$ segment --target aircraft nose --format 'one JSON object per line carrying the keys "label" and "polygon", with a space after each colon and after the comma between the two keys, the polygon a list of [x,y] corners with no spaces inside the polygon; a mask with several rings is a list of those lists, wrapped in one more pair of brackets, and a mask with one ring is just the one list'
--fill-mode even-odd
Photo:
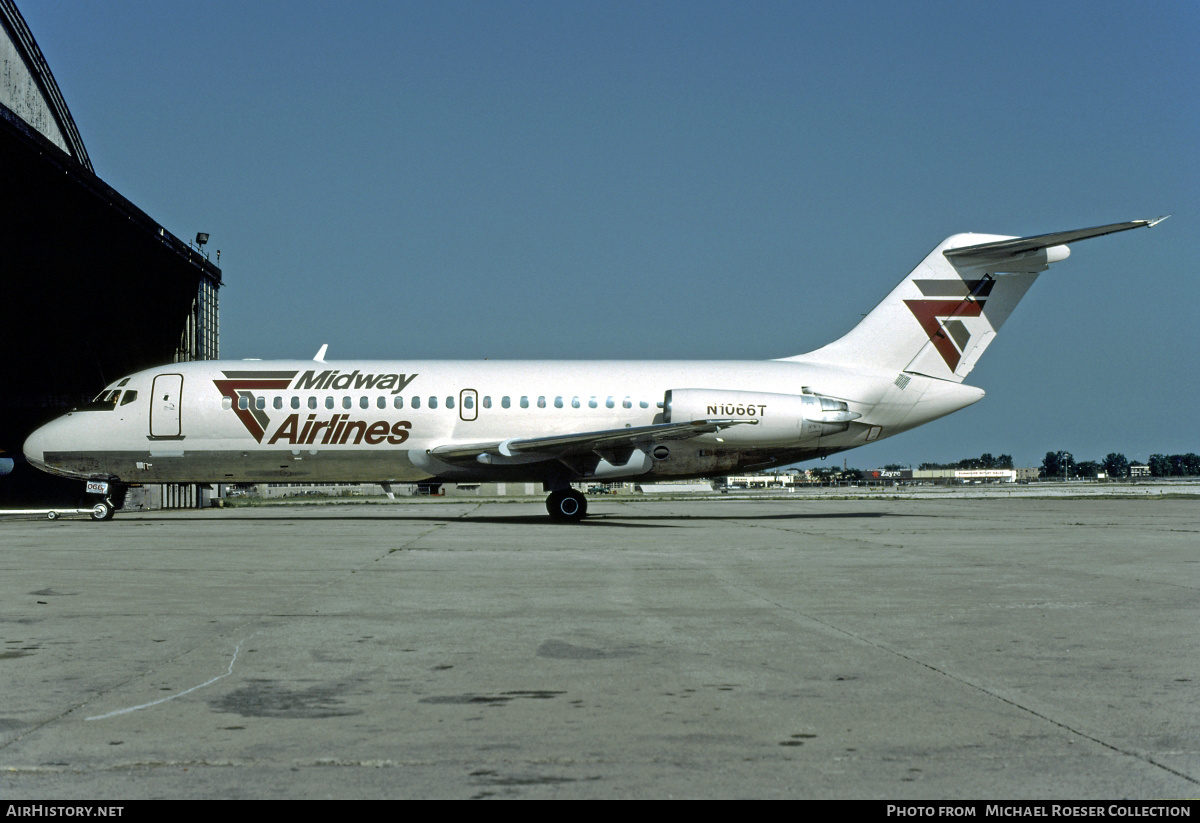
{"label": "aircraft nose", "polygon": [[23,452],[28,463],[38,469],[54,475],[69,477],[87,477],[64,462],[59,453],[70,448],[69,444],[73,442],[73,432],[68,415],[43,425],[28,436],[23,446]]}
{"label": "aircraft nose", "polygon": [[23,452],[28,463],[42,470],[46,469],[44,457],[46,448],[47,435],[46,431],[47,427],[43,426],[28,436],[23,447]]}

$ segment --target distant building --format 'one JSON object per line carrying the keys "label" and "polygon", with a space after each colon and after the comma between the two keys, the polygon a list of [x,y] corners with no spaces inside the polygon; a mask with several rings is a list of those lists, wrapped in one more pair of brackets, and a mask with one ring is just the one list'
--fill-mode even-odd
{"label": "distant building", "polygon": [[803,476],[791,473],[756,473],[743,475],[733,475],[720,478],[717,482],[718,486],[727,490],[732,489],[748,490],[753,489],[770,489],[789,490],[803,480]]}
{"label": "distant building", "polygon": [[948,483],[953,482],[967,483],[990,482],[1028,482],[1039,478],[1039,469],[1028,467],[1012,469],[939,469],[917,470],[912,473],[914,482]]}
{"label": "distant building", "polygon": [[960,469],[954,471],[954,479],[965,482],[1015,482],[1017,478],[1016,470],[1006,469],[972,469],[966,470]]}
{"label": "distant building", "polygon": [[914,473],[911,469],[904,469],[900,470],[892,469],[872,469],[864,472],[865,479],[869,481],[886,483],[894,483],[898,482],[905,483],[909,482],[913,479]]}

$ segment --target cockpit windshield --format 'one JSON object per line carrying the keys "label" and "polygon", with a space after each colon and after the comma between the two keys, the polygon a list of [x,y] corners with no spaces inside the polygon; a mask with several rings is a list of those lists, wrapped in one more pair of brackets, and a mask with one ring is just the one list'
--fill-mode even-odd
{"label": "cockpit windshield", "polygon": [[99,395],[80,409],[82,411],[109,411],[116,408],[121,392],[120,390],[106,390]]}

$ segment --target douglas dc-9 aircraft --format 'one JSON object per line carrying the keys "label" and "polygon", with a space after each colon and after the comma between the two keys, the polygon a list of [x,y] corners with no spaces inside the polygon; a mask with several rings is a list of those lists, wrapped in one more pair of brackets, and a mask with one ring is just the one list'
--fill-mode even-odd
{"label": "douglas dc-9 aircraft", "polygon": [[847,335],[810,353],[769,361],[580,361],[325,361],[326,346],[310,361],[206,361],[179,363],[134,373],[111,384],[88,407],[77,409],[35,431],[23,446],[28,462],[48,472],[87,481],[88,491],[100,495],[92,518],[110,520],[129,483],[346,482],[408,482],[542,482],[552,519],[573,522],[586,516],[587,502],[571,482],[710,477],[816,459],[892,436],[971,405],[985,392],[962,383],[1040,271],[1068,256],[1067,243],[1159,223],[1159,218],[1022,238],[959,233],[943,241]]}

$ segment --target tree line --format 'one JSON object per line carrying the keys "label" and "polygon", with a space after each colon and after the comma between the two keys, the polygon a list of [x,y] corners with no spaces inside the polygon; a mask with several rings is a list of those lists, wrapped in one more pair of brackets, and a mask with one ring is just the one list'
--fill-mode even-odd
{"label": "tree line", "polygon": [[[1121,479],[1130,477],[1131,462],[1121,453],[1110,453],[1101,461],[1076,461],[1071,453],[1064,451],[1046,452],[1039,474],[1040,478],[1094,479],[1102,471],[1110,478]],[[1175,477],[1200,476],[1200,455],[1189,453],[1169,455],[1153,454],[1146,462],[1152,477]],[[924,462],[919,465],[917,470],[1015,469],[1012,455],[984,453],[978,457],[972,457],[949,463]],[[809,470],[821,482],[863,481],[867,477],[862,469],[821,466]],[[910,466],[903,464],[885,464],[883,470],[906,470]]]}
{"label": "tree line", "polygon": [[[1073,455],[1065,451],[1047,452],[1040,469],[1040,476],[1044,478],[1094,478],[1102,471],[1110,478],[1129,478],[1131,464],[1122,453],[1110,453],[1101,461],[1075,461]],[[1152,477],[1179,477],[1200,475],[1200,455],[1189,453],[1173,455],[1153,454],[1146,462]]]}

